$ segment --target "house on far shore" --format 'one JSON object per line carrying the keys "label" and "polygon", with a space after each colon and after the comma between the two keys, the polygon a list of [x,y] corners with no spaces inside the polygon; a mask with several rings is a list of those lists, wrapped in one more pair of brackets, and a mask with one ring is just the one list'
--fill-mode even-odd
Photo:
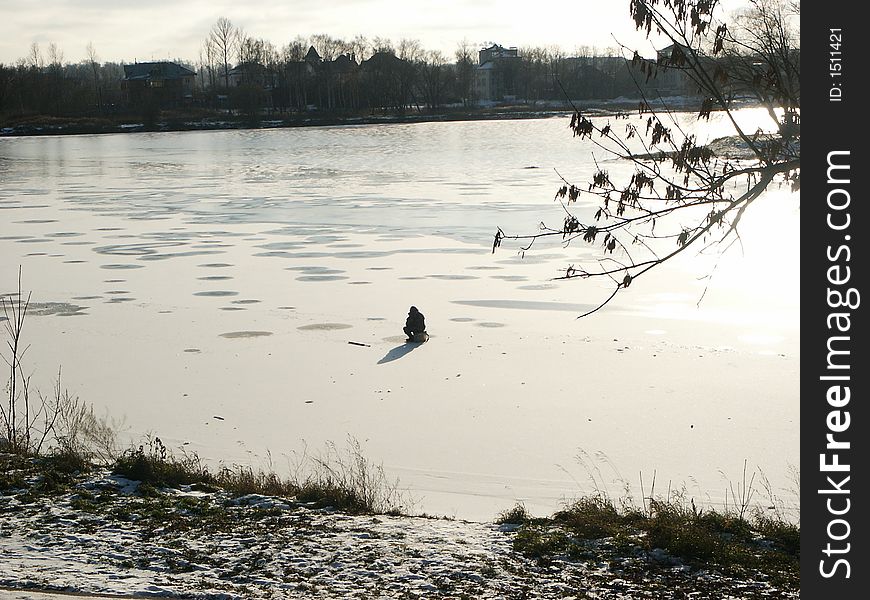
{"label": "house on far shore", "polygon": [[147,101],[155,101],[162,106],[176,106],[192,101],[194,89],[196,73],[189,69],[174,62],[164,61],[127,64],[123,66],[125,75],[121,82],[122,98],[129,105],[140,105]]}
{"label": "house on far shore", "polygon": [[[658,69],[657,76],[648,83],[648,87],[653,87],[658,95],[665,96],[693,96],[699,94],[698,86],[693,83],[688,71],[695,55],[692,50],[681,44],[674,43],[657,51],[656,62]],[[710,59],[702,55],[699,59],[699,64],[704,68],[710,68]]]}
{"label": "house on far shore", "polygon": [[504,48],[496,43],[479,51],[479,64],[475,71],[474,90],[476,97],[482,101],[500,101],[509,99],[515,96],[516,92],[515,80],[520,61],[517,47]]}
{"label": "house on far shore", "polygon": [[267,67],[257,62],[248,61],[240,64],[228,72],[229,87],[233,88],[245,85],[252,85],[268,91],[277,86],[277,75],[274,70]]}
{"label": "house on far shore", "polygon": [[321,63],[323,60],[317,51],[314,46],[310,46],[308,51],[305,56],[303,60],[304,62],[312,65]]}

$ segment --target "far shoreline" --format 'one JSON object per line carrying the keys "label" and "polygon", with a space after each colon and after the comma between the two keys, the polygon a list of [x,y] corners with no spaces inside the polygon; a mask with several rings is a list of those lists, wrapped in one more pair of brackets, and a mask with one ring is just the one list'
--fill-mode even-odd
{"label": "far shoreline", "polygon": [[[278,116],[263,115],[255,121],[236,115],[222,115],[215,113],[171,113],[149,126],[141,120],[131,116],[119,117],[96,117],[74,118],[35,116],[0,124],[0,137],[28,137],[60,135],[86,135],[124,133],[142,133],[224,130],[277,129],[301,127],[317,127],[384,124],[401,124],[501,120],[540,119],[571,116],[575,107],[602,117],[638,110],[640,99],[620,99],[561,106],[543,105],[539,107],[532,105],[499,106],[437,112],[419,112],[402,114],[364,115],[351,115],[306,113]],[[692,99],[682,98],[680,103],[688,106]]]}

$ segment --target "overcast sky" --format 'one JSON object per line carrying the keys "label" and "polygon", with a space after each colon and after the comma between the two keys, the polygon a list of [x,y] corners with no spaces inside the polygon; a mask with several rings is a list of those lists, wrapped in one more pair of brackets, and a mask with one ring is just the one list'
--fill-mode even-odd
{"label": "overcast sky", "polygon": [[649,55],[653,46],[634,30],[628,12],[629,0],[526,0],[522,2],[503,0],[443,0],[436,2],[401,0],[261,0],[255,3],[242,0],[0,0],[0,62],[9,64],[28,55],[32,43],[36,41],[44,52],[52,41],[62,50],[64,62],[77,62],[85,58],[87,42],[92,42],[101,61],[129,62],[180,58],[195,62],[203,41],[217,17],[225,16],[252,37],[265,38],[279,48],[296,37],[324,33],[349,40],[359,33],[369,38],[380,36],[396,42],[402,38],[419,39],[425,49],[440,50],[450,57],[462,39],[478,46],[491,41],[506,46],[536,46],[557,45],[569,53],[579,46],[615,47],[616,39]]}

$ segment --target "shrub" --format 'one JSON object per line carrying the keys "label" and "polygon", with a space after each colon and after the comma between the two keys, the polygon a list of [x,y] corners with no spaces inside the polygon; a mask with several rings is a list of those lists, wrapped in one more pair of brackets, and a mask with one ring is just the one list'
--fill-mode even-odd
{"label": "shrub", "polygon": [[564,531],[557,529],[534,527],[524,527],[518,531],[513,544],[514,550],[532,558],[542,559],[557,555],[570,553],[572,542]]}
{"label": "shrub", "polygon": [[496,519],[496,524],[513,524],[520,525],[528,523],[532,520],[531,516],[524,505],[518,503],[513,508],[502,511]]}
{"label": "shrub", "polygon": [[39,459],[43,466],[47,469],[69,475],[89,472],[92,468],[92,464],[81,454],[74,452],[58,450]]}
{"label": "shrub", "polygon": [[610,500],[601,496],[591,496],[579,499],[563,510],[555,513],[553,517],[554,521],[564,526],[577,536],[588,539],[596,539],[613,536],[624,526],[624,520]]}
{"label": "shrub", "polygon": [[291,496],[296,494],[298,489],[293,483],[284,480],[273,471],[255,471],[249,466],[235,466],[233,467],[223,467],[219,469],[214,478],[213,484],[236,495],[261,494],[271,496]]}
{"label": "shrub", "polygon": [[763,538],[771,542],[774,548],[791,556],[797,559],[800,559],[800,528],[794,524],[778,519],[762,516],[758,516],[755,520],[755,524],[756,528]]}
{"label": "shrub", "polygon": [[645,528],[648,534],[647,541],[650,549],[661,548],[670,554],[687,560],[702,561],[709,561],[722,551],[722,538],[715,533],[701,526],[696,513],[676,504],[652,501],[651,508],[653,515],[648,521]]}
{"label": "shrub", "polygon": [[156,486],[174,486],[198,483],[211,483],[215,480],[196,454],[185,454],[178,458],[168,452],[165,446],[157,436],[147,440],[147,450],[142,444],[137,448],[130,449],[121,454],[115,462],[112,472],[125,478]]}

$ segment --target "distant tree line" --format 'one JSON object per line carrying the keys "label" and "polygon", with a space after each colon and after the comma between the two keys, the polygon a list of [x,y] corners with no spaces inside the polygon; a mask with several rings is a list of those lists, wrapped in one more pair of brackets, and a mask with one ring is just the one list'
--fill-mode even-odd
{"label": "distant tree line", "polygon": [[[426,50],[417,39],[401,39],[397,44],[381,36],[371,39],[361,36],[346,40],[323,34],[296,38],[279,49],[267,40],[250,37],[225,18],[220,17],[205,40],[197,62],[198,86],[211,106],[219,104],[218,99],[227,94],[232,105],[237,108],[247,105],[279,112],[315,109],[327,111],[378,111],[403,112],[410,110],[436,111],[446,106],[473,106],[483,98],[476,88],[479,47],[464,41],[457,45],[452,60],[439,51]],[[625,62],[614,48],[602,52],[590,47],[581,47],[571,58],[557,46],[520,48],[516,60],[497,61],[495,68],[504,84],[505,96],[524,102],[574,99],[608,98],[637,95],[637,85]]]}
{"label": "distant tree line", "polygon": [[0,113],[1,117],[36,115],[61,117],[78,116],[92,116],[120,111],[121,95],[121,81],[124,75],[122,64],[110,62],[100,63],[92,45],[88,44],[88,58],[78,63],[64,62],[62,51],[51,43],[45,52],[35,42],[31,47],[27,56],[10,65],[0,64]]}
{"label": "distant tree line", "polygon": [[[344,114],[377,113],[434,112],[449,107],[472,107],[483,99],[476,86],[479,47],[464,41],[459,43],[452,57],[422,47],[418,40],[356,37],[348,41],[323,34],[297,38],[279,48],[267,40],[251,37],[222,17],[207,34],[196,62],[172,61],[195,72],[195,86],[183,99],[163,100],[158,108],[227,110],[256,118],[260,115],[313,111]],[[44,50],[34,42],[26,57],[7,65],[0,63],[0,118],[4,120],[37,116],[67,118],[138,114],[147,108],[123,86],[124,64],[100,61],[93,44],[87,44],[87,57],[79,63],[64,62],[63,52],[53,43]],[[637,96],[636,81],[615,49],[601,53],[585,46],[570,57],[557,47],[520,47],[514,60],[498,61],[494,66],[505,98],[519,102],[583,99]]]}

